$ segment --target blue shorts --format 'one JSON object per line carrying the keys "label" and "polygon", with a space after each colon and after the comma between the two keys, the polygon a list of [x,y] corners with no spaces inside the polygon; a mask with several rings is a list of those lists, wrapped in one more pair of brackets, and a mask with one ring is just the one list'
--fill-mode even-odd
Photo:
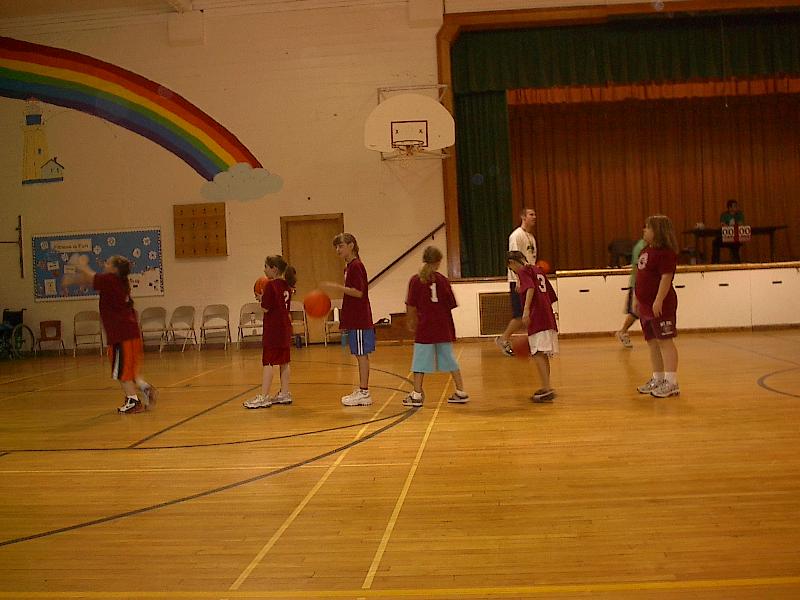
{"label": "blue shorts", "polygon": [[514,319],[521,319],[523,315],[523,309],[520,296],[517,292],[517,286],[516,282],[510,282],[510,296],[512,311],[512,315]]}
{"label": "blue shorts", "polygon": [[349,346],[352,355],[359,356],[370,354],[375,351],[376,343],[376,335],[374,329],[359,329],[357,330],[348,330],[347,334]]}
{"label": "blue shorts", "polygon": [[451,342],[429,344],[415,343],[414,347],[412,363],[412,371],[416,373],[451,372],[458,371],[459,367],[454,356]]}

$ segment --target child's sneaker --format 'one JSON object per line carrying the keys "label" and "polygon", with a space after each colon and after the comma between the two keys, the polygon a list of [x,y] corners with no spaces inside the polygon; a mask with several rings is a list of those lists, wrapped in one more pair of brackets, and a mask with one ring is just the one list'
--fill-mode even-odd
{"label": "child's sneaker", "polygon": [[664,398],[672,396],[676,396],[680,394],[680,390],[677,383],[673,384],[665,380],[661,381],[657,387],[650,392],[652,396],[660,398]]}
{"label": "child's sneaker", "polygon": [[292,396],[290,392],[282,393],[284,392],[280,392],[272,398],[272,404],[287,404],[285,405],[291,404],[293,400]]}
{"label": "child's sneaker", "polygon": [[545,389],[543,388],[536,391],[530,399],[535,403],[548,403],[553,402],[556,396],[555,390],[551,389]]}
{"label": "child's sneaker", "polygon": [[146,409],[150,409],[154,408],[157,402],[159,393],[155,387],[151,385],[148,385],[142,388],[141,388],[144,398],[143,402]]}
{"label": "child's sneaker", "polygon": [[250,409],[254,409],[270,407],[273,402],[268,395],[266,396],[259,394],[254,398],[243,403],[243,407]]}
{"label": "child's sneaker", "polygon": [[659,386],[659,385],[666,380],[658,380],[652,377],[649,381],[642,385],[637,387],[637,391],[642,394],[649,394]]}
{"label": "child's sneaker", "polygon": [[372,399],[369,390],[365,390],[358,388],[350,394],[342,397],[341,401],[344,406],[366,406],[372,404]]}
{"label": "child's sneaker", "polygon": [[144,406],[137,398],[127,397],[125,403],[117,409],[119,413],[126,414],[133,414],[141,412],[145,410]]}
{"label": "child's sneaker", "polygon": [[456,391],[447,400],[448,403],[464,404],[469,402],[469,395],[465,393],[463,396],[458,394]]}
{"label": "child's sneaker", "polygon": [[420,394],[419,397],[415,397],[415,392],[411,392],[404,398],[402,402],[404,406],[415,407],[415,408],[422,407],[424,402],[424,393]]}
{"label": "child's sneaker", "polygon": [[632,343],[630,337],[630,335],[626,332],[619,331],[615,333],[616,337],[625,348],[632,348]]}
{"label": "child's sneaker", "polygon": [[507,340],[503,340],[501,336],[495,337],[495,343],[506,356],[514,356],[514,352],[511,343]]}

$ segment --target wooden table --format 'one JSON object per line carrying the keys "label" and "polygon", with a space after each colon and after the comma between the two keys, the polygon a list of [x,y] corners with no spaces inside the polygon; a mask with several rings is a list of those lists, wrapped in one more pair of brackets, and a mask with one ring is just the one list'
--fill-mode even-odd
{"label": "wooden table", "polygon": [[[699,256],[705,257],[703,240],[706,238],[717,238],[721,240],[721,228],[707,228],[696,228],[683,231],[683,234],[692,234],[695,238],[695,245]],[[779,230],[786,229],[788,225],[769,225],[767,226],[751,226],[751,235],[768,235],[770,244],[770,261],[775,262],[775,249],[774,242],[775,232]]]}

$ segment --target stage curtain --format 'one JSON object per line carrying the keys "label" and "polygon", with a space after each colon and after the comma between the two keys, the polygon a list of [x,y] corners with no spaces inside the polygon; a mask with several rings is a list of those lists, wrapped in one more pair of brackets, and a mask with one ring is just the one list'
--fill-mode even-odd
{"label": "stage curtain", "polygon": [[508,244],[508,225],[514,221],[511,217],[511,191],[507,101],[505,92],[458,95],[455,102],[456,121],[459,125],[456,146],[459,166],[457,179],[461,230],[461,265],[463,277],[491,276],[505,273],[505,254]]}
{"label": "stage curtain", "polygon": [[800,12],[784,12],[776,14],[721,15],[706,17],[659,17],[566,27],[548,27],[520,30],[494,30],[463,33],[452,47],[453,88],[456,94],[524,88],[543,88],[580,85],[598,85],[641,82],[680,82],[694,80],[744,78],[782,74],[800,74]]}
{"label": "stage curtain", "polygon": [[[694,247],[694,237],[680,233],[700,222],[717,228],[727,198],[737,198],[750,225],[789,225],[789,229],[776,234],[777,260],[796,260],[799,252],[797,225],[800,219],[800,95],[777,95],[770,96],[509,106],[512,165],[513,211],[524,205],[535,207],[538,216],[537,237],[541,257],[551,260],[559,270],[607,266],[609,260],[607,246],[615,238],[639,239],[646,215],[661,213],[671,216],[683,247]],[[756,237],[743,248],[743,259],[755,262],[769,262],[769,245],[766,237]],[[710,255],[710,242],[706,242],[705,253]]]}

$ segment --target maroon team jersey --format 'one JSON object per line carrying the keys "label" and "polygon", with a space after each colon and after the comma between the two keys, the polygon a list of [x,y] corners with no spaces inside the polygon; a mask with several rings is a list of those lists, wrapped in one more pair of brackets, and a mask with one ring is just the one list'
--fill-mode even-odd
{"label": "maroon team jersey", "polygon": [[[637,266],[637,274],[635,286],[635,292],[639,305],[639,316],[645,318],[653,318],[652,306],[657,294],[662,274],[675,274],[677,262],[677,254],[669,248],[660,248],[648,246],[640,254]],[[677,297],[674,287],[670,286],[670,290],[664,300],[661,311],[665,314],[675,314],[677,307]]]}
{"label": "maroon team jersey", "polygon": [[543,270],[535,265],[526,265],[518,272],[519,282],[519,292],[521,303],[524,309],[527,290],[532,288],[534,292],[530,310],[530,320],[527,333],[531,335],[543,331],[551,330],[558,331],[557,325],[552,308],[552,303],[557,301],[557,296]]}
{"label": "maroon team jersey", "polygon": [[427,344],[451,342],[455,340],[455,328],[451,312],[457,305],[451,286],[447,278],[438,272],[434,272],[432,281],[426,284],[421,281],[418,275],[413,276],[409,282],[406,304],[416,308],[418,320],[415,343]]}
{"label": "maroon team jersey", "polygon": [[140,333],[136,314],[133,307],[129,305],[129,295],[125,290],[125,286],[121,278],[113,273],[101,273],[94,276],[93,287],[99,294],[99,310],[109,345],[117,344],[123,341],[140,337]]}
{"label": "maroon team jersey", "polygon": [[373,325],[371,309],[368,293],[368,279],[365,267],[357,256],[347,264],[344,271],[344,283],[345,287],[357,289],[363,293],[361,299],[344,293],[342,308],[340,312],[340,328],[346,330],[372,329]]}
{"label": "maroon team jersey", "polygon": [[262,344],[263,348],[289,348],[291,341],[291,320],[289,309],[292,295],[292,291],[285,279],[272,279],[265,286],[261,301],[261,306],[265,311],[263,323]]}

